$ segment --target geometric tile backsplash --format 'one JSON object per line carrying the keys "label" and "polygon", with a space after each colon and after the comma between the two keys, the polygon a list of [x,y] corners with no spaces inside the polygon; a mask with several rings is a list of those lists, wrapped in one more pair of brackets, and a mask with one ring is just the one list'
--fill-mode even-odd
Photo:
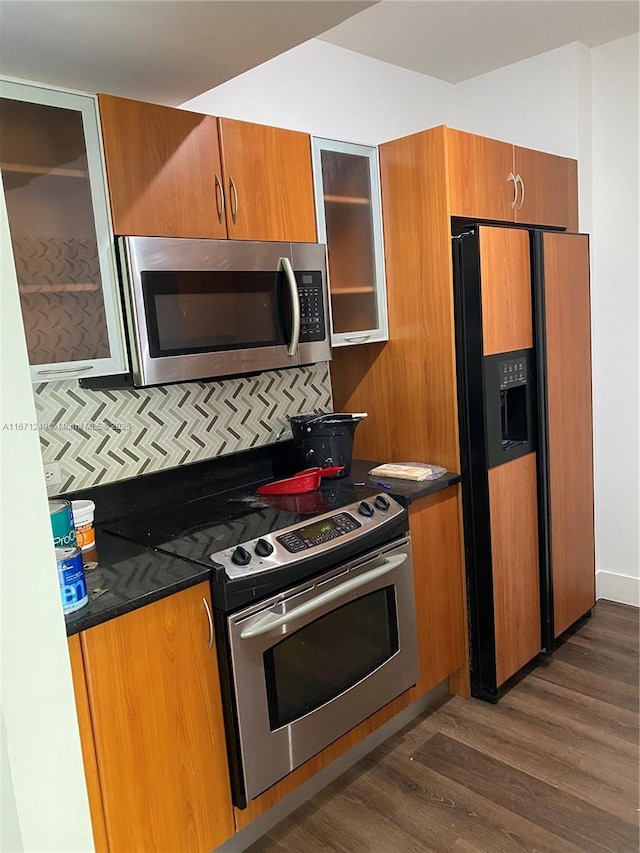
{"label": "geometric tile backsplash", "polygon": [[288,416],[305,412],[333,410],[328,362],[309,366],[270,371],[253,376],[137,389],[94,391],[80,388],[76,380],[38,384],[34,388],[43,463],[59,461],[63,483],[54,489],[56,493],[72,491],[273,443],[282,430],[288,430]]}

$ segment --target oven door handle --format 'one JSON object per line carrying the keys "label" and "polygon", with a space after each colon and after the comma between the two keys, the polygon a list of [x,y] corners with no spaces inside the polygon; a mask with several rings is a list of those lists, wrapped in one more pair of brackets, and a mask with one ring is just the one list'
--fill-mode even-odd
{"label": "oven door handle", "polygon": [[279,267],[283,268],[288,285],[290,293],[292,316],[292,324],[291,339],[287,347],[287,353],[291,356],[296,356],[299,341],[301,325],[300,310],[300,302],[297,284],[291,262],[288,257],[281,257],[279,260]]}
{"label": "oven door handle", "polygon": [[270,613],[255,623],[242,630],[239,636],[243,639],[248,639],[268,633],[272,630],[322,607],[326,604],[342,597],[346,594],[363,586],[393,571],[408,559],[407,552],[385,559],[384,564],[357,577],[348,580],[284,614]]}

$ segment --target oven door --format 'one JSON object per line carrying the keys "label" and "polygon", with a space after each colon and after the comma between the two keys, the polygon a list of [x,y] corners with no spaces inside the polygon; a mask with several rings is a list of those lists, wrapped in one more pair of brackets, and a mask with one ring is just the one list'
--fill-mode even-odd
{"label": "oven door", "polygon": [[246,798],[253,799],[281,778],[416,683],[418,672],[417,646],[410,539],[405,538],[228,618],[228,631],[235,692],[237,731]]}
{"label": "oven door", "polygon": [[294,366],[309,361],[307,338],[324,346],[325,357],[329,357],[327,327],[324,322],[311,328],[305,310],[315,305],[317,293],[324,312],[325,262],[324,246],[305,244],[297,254],[308,266],[292,268],[292,244],[239,241],[142,237],[126,237],[120,239],[120,255],[131,346],[134,385],[139,386],[207,378]]}

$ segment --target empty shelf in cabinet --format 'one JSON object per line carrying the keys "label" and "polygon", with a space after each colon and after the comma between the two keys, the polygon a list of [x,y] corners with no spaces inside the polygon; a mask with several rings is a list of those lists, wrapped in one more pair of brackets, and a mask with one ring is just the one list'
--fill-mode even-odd
{"label": "empty shelf in cabinet", "polygon": [[362,205],[371,205],[371,199],[367,197],[359,197],[335,195],[324,195],[324,201],[331,203],[357,204]]}
{"label": "empty shelf in cabinet", "polygon": [[331,295],[354,294],[367,293],[371,293],[375,290],[373,286],[353,286],[351,287],[339,287],[331,289]]}
{"label": "empty shelf in cabinet", "polygon": [[19,291],[22,293],[46,293],[69,292],[76,292],[97,291],[100,289],[100,285],[96,283],[67,283],[65,284],[57,284],[47,285],[43,284],[27,285],[19,285]]}
{"label": "empty shelf in cabinet", "polygon": [[87,179],[87,171],[79,169],[60,167],[54,167],[15,163],[0,163],[0,169],[4,172],[24,173],[38,175],[53,175],[67,177],[82,178]]}

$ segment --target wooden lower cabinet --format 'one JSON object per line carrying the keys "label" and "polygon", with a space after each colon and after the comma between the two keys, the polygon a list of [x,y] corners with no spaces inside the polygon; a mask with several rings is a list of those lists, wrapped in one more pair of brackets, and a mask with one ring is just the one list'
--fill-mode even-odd
{"label": "wooden lower cabinet", "polygon": [[451,691],[468,696],[468,647],[466,619],[466,588],[461,540],[461,520],[460,487],[456,486],[417,501],[409,509],[412,544],[420,668],[419,681],[412,690],[412,699],[417,699],[444,679],[457,673],[455,686],[450,682]]}
{"label": "wooden lower cabinet", "polygon": [[[102,801],[107,848],[112,853],[144,853],[148,851],[189,851],[208,853],[234,834],[234,826],[215,645],[210,630],[205,605],[211,607],[207,582],[170,596],[83,632],[80,640],[100,792],[89,787],[96,840],[100,833],[98,799]],[[89,727],[87,716],[78,706],[82,728]]]}
{"label": "wooden lower cabinet", "polygon": [[106,853],[109,849],[107,841],[105,821],[92,726],[82,654],[80,636],[76,634],[70,637],[68,642],[76,707],[78,719],[82,753],[94,840],[96,853]]}

